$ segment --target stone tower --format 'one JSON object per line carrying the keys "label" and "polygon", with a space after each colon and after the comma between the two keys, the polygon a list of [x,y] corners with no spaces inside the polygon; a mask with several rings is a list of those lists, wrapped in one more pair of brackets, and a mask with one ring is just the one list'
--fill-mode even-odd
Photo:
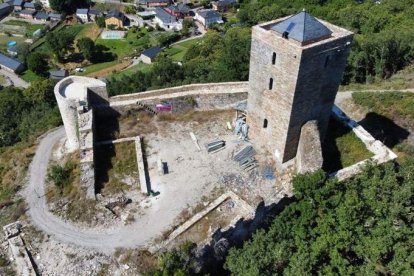
{"label": "stone tower", "polygon": [[279,168],[288,161],[296,157],[302,126],[310,121],[316,121],[322,138],[326,131],[337,91],[345,68],[348,55],[350,51],[353,33],[336,26],[315,18],[308,13],[304,11],[290,17],[280,19],[255,26],[252,31],[252,37],[249,80],[248,113],[249,135],[258,149],[272,154]]}

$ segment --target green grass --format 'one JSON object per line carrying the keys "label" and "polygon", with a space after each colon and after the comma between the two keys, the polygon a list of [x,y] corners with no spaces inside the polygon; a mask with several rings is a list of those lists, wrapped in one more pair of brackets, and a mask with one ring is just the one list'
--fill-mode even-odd
{"label": "green grass", "polygon": [[20,76],[22,79],[28,82],[30,82],[41,79],[41,77],[35,74],[35,73],[30,70],[27,70],[23,72]]}
{"label": "green grass", "polygon": [[102,145],[96,148],[95,151],[97,158],[100,162],[96,164],[97,186],[102,188],[102,194],[112,194],[121,192],[129,189],[132,187],[124,182],[126,178],[131,177],[134,182],[133,187],[138,189],[138,173],[136,155],[135,146],[135,142],[125,142],[112,145]]}
{"label": "green grass", "polygon": [[163,51],[175,61],[180,62],[182,61],[184,56],[187,52],[190,47],[195,44],[199,42],[201,38],[197,38],[189,40],[188,40],[174,45],[169,48],[165,49],[165,51]]}
{"label": "green grass", "polygon": [[331,118],[326,136],[322,145],[323,157],[324,160],[323,169],[329,172],[333,172],[346,167],[373,156],[373,154],[368,150],[363,142],[355,135],[353,131],[334,119]]}
{"label": "green grass", "polygon": [[119,61],[111,61],[109,62],[99,63],[90,65],[85,67],[85,71],[78,74],[79,75],[85,75],[99,71],[104,69],[108,67],[111,67],[119,63],[117,62]]}
{"label": "green grass", "polygon": [[140,63],[129,68],[116,73],[109,76],[109,78],[119,78],[125,76],[130,76],[134,74],[139,71],[145,72],[149,72],[151,68],[151,66],[150,64]]}
{"label": "green grass", "polygon": [[414,93],[390,92],[358,92],[352,94],[353,100],[356,104],[364,106],[375,112],[386,116],[391,118],[396,116],[401,117],[407,118],[414,119]]}
{"label": "green grass", "polygon": [[0,51],[4,53],[7,53],[7,47],[8,49],[7,43],[8,41],[13,40],[17,42],[17,44],[24,42],[26,38],[21,36],[9,36],[0,34]]}
{"label": "green grass", "polygon": [[20,26],[25,27],[25,32],[28,37],[31,37],[34,31],[41,29],[44,27],[44,24],[34,24],[23,21],[17,20],[10,20],[8,21],[3,24],[8,25]]}

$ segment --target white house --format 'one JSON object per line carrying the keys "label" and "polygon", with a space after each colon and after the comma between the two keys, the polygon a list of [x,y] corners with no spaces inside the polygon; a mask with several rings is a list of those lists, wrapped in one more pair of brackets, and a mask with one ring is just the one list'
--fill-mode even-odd
{"label": "white house", "polygon": [[177,19],[177,17],[170,14],[162,8],[157,8],[156,7],[155,12],[154,22],[160,26],[162,28],[166,30],[173,30],[178,31],[182,29],[182,20]]}
{"label": "white house", "polygon": [[45,7],[50,8],[50,4],[49,0],[40,0],[40,2],[44,8]]}
{"label": "white house", "polygon": [[215,23],[221,24],[223,22],[221,14],[216,11],[212,10],[198,10],[193,18],[203,24],[205,28]]}
{"label": "white house", "polygon": [[89,22],[88,9],[77,9],[76,11],[76,15],[79,20],[83,23]]}

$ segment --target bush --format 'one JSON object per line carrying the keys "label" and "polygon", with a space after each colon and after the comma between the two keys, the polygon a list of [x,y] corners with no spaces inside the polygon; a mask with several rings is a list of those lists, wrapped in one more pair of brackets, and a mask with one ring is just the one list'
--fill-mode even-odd
{"label": "bush", "polygon": [[54,183],[54,184],[59,190],[62,194],[63,189],[70,184],[70,170],[60,165],[53,165],[50,169],[49,173],[48,174],[48,181],[50,181]]}

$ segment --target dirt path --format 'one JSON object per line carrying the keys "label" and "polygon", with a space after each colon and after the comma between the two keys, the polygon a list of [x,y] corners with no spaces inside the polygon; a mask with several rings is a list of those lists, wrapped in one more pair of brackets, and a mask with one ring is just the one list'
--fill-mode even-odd
{"label": "dirt path", "polygon": [[104,253],[111,253],[118,247],[122,247],[129,248],[142,246],[161,232],[163,228],[169,225],[169,221],[167,219],[168,224],[158,220],[156,215],[150,212],[145,215],[137,222],[131,225],[116,229],[111,229],[103,233],[90,229],[86,230],[66,222],[49,212],[47,207],[45,193],[45,180],[50,156],[52,151],[53,145],[63,137],[65,133],[62,127],[44,136],[39,145],[29,170],[29,182],[24,194],[29,208],[28,213],[32,221],[39,229],[65,243],[71,243],[82,247],[91,248]]}

